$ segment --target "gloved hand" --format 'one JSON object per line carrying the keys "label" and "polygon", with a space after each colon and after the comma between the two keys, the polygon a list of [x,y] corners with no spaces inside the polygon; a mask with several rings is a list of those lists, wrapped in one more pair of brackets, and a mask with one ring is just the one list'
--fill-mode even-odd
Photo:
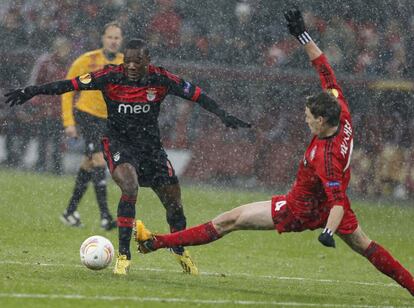
{"label": "gloved hand", "polygon": [[326,228],[325,228],[321,234],[319,235],[318,239],[321,244],[327,247],[331,247],[335,248],[335,241],[333,237],[333,233],[330,229]]}
{"label": "gloved hand", "polygon": [[297,38],[300,42],[300,43],[304,45],[312,40],[309,34],[307,33],[304,21],[301,13],[296,7],[295,9],[288,10],[290,11],[284,13],[285,18],[288,22],[287,26],[290,33],[291,34]]}
{"label": "gloved hand", "polygon": [[10,108],[11,107],[15,105],[19,105],[23,104],[34,96],[35,96],[35,94],[33,90],[35,88],[32,86],[30,86],[23,89],[22,88],[13,90],[3,95],[7,98],[5,102],[6,104],[10,104]]}
{"label": "gloved hand", "polygon": [[223,123],[228,127],[235,129],[240,128],[238,127],[245,128],[250,128],[251,126],[251,124],[243,121],[234,116],[225,114],[221,117],[220,118]]}

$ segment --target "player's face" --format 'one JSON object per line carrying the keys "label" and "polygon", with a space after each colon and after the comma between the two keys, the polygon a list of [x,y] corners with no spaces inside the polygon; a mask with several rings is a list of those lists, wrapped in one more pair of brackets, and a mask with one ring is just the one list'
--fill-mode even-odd
{"label": "player's face", "polygon": [[111,26],[106,29],[106,30],[103,36],[102,37],[102,42],[104,50],[106,50],[112,53],[117,53],[120,49],[122,42],[122,33],[121,29],[115,26]]}
{"label": "player's face", "polygon": [[150,57],[146,54],[144,49],[126,49],[124,56],[124,66],[128,79],[134,81],[140,80],[146,73],[148,69],[148,66],[150,62]]}
{"label": "player's face", "polygon": [[318,135],[322,132],[323,124],[323,119],[324,118],[320,117],[315,118],[308,107],[306,107],[305,110],[305,120],[310,129],[312,134],[317,135]]}

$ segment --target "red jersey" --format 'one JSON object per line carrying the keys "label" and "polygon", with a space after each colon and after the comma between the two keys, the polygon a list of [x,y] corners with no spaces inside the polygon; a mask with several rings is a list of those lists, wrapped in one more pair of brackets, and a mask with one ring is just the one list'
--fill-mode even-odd
{"label": "red jersey", "polygon": [[333,71],[326,57],[323,54],[311,62],[319,74],[323,90],[330,91],[336,96],[341,108],[340,122],[337,132],[332,136],[325,138],[321,138],[314,136],[306,151],[304,156],[300,163],[296,179],[290,191],[286,197],[290,209],[295,216],[302,220],[310,220],[322,217],[327,217],[332,206],[337,205],[343,206],[346,209],[351,207],[346,192],[350,178],[350,170],[349,166],[353,145],[353,132],[351,118],[348,105],[338,84]]}

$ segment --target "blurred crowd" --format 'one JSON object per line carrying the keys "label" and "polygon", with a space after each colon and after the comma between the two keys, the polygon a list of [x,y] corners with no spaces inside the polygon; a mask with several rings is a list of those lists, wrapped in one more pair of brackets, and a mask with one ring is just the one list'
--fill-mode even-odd
{"label": "blurred crowd", "polygon": [[[71,56],[74,57],[86,50],[94,49],[99,42],[102,26],[110,20],[116,20],[123,25],[127,37],[141,37],[149,42],[155,54],[162,58],[172,57],[192,61],[203,60],[230,65],[255,65],[288,67],[297,66],[302,67],[303,60],[295,51],[297,44],[286,32],[283,11],[296,1],[268,0],[148,0],[144,1],[130,0],[53,0],[22,0],[10,1],[4,0],[0,10],[2,40],[7,43],[0,46],[0,52],[10,52],[12,45],[14,53],[21,51],[37,54],[52,46],[54,39],[62,35],[71,41]],[[304,12],[305,20],[312,34],[321,44],[337,70],[358,74],[377,74],[402,77],[412,76],[414,55],[408,51],[412,49],[414,30],[414,4],[409,0],[359,1],[354,0],[344,1],[335,0],[329,1],[314,1],[296,2]]]}
{"label": "blurred crowd", "polygon": [[[353,109],[357,138],[354,154],[354,177],[351,189],[357,193],[374,195],[383,194],[404,198],[414,194],[414,122],[410,81],[414,74],[414,55],[411,51],[414,46],[414,3],[408,0],[360,1],[352,0],[312,1],[252,0],[100,0],[20,0],[10,1],[4,0],[0,6],[0,41],[0,54],[3,60],[0,66],[1,91],[39,81],[48,82],[48,74],[36,75],[37,69],[46,63],[52,70],[50,76],[62,71],[62,79],[71,62],[82,53],[99,47],[102,26],[110,21],[118,21],[123,27],[126,38],[139,37],[148,41],[154,59],[170,69],[170,63],[187,77],[192,78],[233,112],[255,123],[260,128],[253,132],[231,132],[221,128],[219,123],[194,106],[170,98],[160,120],[167,146],[192,149],[198,155],[188,170],[186,175],[204,180],[212,177],[227,180],[241,176],[258,185],[282,185],[293,180],[294,165],[302,154],[308,135],[305,126],[298,131],[298,123],[303,123],[303,107],[300,95],[312,93],[307,84],[318,85],[306,58],[295,39],[287,34],[283,14],[288,5],[296,4],[303,10],[305,20],[314,39],[318,41],[338,74],[345,80],[345,90]],[[0,134],[4,136],[7,153],[7,166],[20,166],[24,149],[32,138],[37,138],[40,146],[36,169],[42,171],[49,169],[58,174],[62,173],[61,153],[69,147],[61,137],[59,102],[36,100],[28,108],[0,109]],[[409,80],[408,85],[399,89],[369,86],[372,79]],[[54,145],[49,154],[47,141],[51,139]],[[48,167],[48,154],[56,162]],[[51,136],[41,136],[45,131],[56,133]],[[213,144],[217,155],[209,155]]]}

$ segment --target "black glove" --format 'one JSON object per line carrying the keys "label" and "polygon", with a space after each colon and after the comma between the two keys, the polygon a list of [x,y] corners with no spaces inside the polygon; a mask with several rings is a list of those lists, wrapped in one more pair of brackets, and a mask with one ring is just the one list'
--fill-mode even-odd
{"label": "black glove", "polygon": [[321,234],[319,235],[318,239],[321,244],[327,247],[331,247],[335,248],[335,241],[333,237],[333,233],[330,229],[326,228],[325,228]]}
{"label": "black glove", "polygon": [[228,127],[235,129],[240,128],[238,127],[245,128],[250,128],[251,126],[251,124],[243,121],[234,116],[225,114],[221,117],[220,118],[223,123]]}
{"label": "black glove", "polygon": [[287,26],[290,33],[291,34],[297,38],[302,45],[304,45],[312,40],[309,34],[308,34],[306,30],[304,21],[301,12],[296,8],[290,10],[284,14],[285,18],[288,22]]}
{"label": "black glove", "polygon": [[16,89],[9,92],[4,95],[7,98],[5,102],[6,104],[10,104],[10,108],[11,107],[15,105],[19,105],[23,104],[37,94],[33,92],[34,86],[30,86],[23,89]]}

